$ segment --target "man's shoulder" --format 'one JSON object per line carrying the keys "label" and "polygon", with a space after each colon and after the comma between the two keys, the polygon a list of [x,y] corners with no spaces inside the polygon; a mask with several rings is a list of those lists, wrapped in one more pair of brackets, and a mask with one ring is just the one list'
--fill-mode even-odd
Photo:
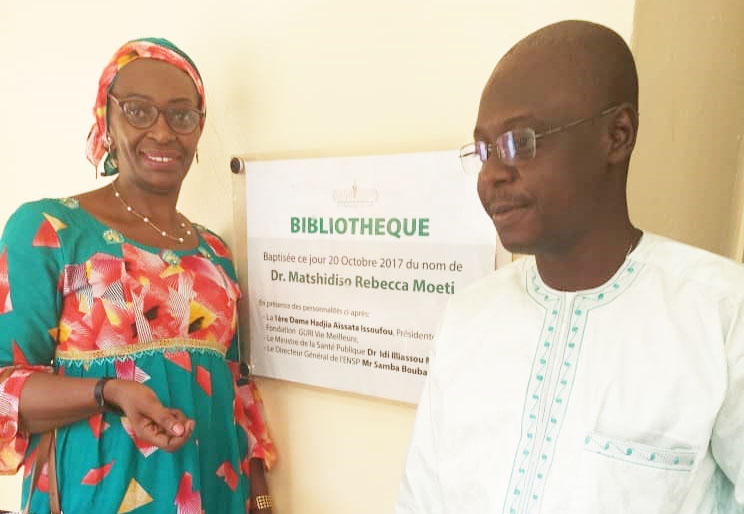
{"label": "man's shoulder", "polygon": [[482,305],[484,301],[494,301],[504,296],[512,295],[516,292],[524,290],[526,268],[534,261],[534,257],[526,256],[488,273],[456,293],[452,300],[453,307],[467,309],[474,304]]}
{"label": "man's shoulder", "polygon": [[641,253],[638,258],[649,268],[669,280],[716,290],[722,293],[741,295],[744,291],[744,266],[740,263],[716,253],[659,235],[647,233],[643,237],[649,239],[648,251]]}

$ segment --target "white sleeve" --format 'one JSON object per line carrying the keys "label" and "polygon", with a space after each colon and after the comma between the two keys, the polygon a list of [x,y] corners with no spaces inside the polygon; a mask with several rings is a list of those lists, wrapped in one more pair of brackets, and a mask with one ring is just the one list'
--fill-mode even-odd
{"label": "white sleeve", "polygon": [[433,376],[431,373],[426,380],[418,408],[411,441],[403,476],[400,487],[398,502],[395,510],[396,514],[440,514],[444,512],[441,496],[437,468],[435,428],[436,424],[432,418],[431,402],[432,400]]}
{"label": "white sleeve", "polygon": [[740,304],[726,339],[727,375],[727,389],[725,398],[714,425],[711,441],[711,447],[713,455],[718,464],[733,485],[733,498],[720,498],[724,505],[727,500],[733,503],[736,507],[735,512],[744,514],[744,305]]}

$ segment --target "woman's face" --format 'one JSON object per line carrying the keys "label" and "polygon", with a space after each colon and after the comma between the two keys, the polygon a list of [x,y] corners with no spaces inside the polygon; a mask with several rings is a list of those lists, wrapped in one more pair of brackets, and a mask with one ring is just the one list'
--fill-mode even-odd
{"label": "woman's face", "polygon": [[[187,112],[178,109],[201,109],[196,86],[185,72],[166,62],[149,59],[139,59],[125,66],[119,73],[110,94],[118,100],[108,99],[109,132],[118,163],[121,180],[154,193],[166,193],[179,190],[182,181],[186,175],[193,159],[201,132],[199,123],[191,133],[183,134],[173,129],[167,121],[165,111],[169,109],[177,109],[171,113],[173,123],[182,117],[178,114]],[[152,125],[146,128],[137,128],[125,116],[121,106],[126,103],[130,117],[141,116],[148,103],[156,106],[160,112]]]}

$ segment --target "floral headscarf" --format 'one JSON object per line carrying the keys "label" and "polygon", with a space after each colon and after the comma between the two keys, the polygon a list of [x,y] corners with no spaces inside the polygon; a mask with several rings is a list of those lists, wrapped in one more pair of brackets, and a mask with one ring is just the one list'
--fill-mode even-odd
{"label": "floral headscarf", "polygon": [[[109,93],[115,79],[122,68],[137,59],[146,58],[164,61],[175,66],[187,73],[194,83],[200,98],[202,112],[206,113],[204,88],[201,77],[193,61],[181,50],[168,40],[160,38],[144,38],[131,41],[122,46],[114,55],[109,63],[105,68],[99,80],[98,92],[93,110],[95,118],[95,122],[91,129],[87,139],[86,154],[89,161],[97,168],[100,161],[107,152],[105,141],[108,133],[107,105]],[[102,175],[113,175],[119,172],[110,152],[104,163],[104,171]],[[205,116],[202,116],[200,128],[203,128]]]}

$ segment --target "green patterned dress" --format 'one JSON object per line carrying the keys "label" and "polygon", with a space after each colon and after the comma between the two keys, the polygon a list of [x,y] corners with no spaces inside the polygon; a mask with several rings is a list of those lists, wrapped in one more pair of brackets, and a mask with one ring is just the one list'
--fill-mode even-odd
{"label": "green patterned dress", "polygon": [[[0,473],[14,473],[25,462],[24,506],[30,490],[30,472],[39,438],[23,432],[18,416],[18,403],[24,380],[36,370],[74,377],[114,377],[137,381],[151,387],[165,406],[179,409],[197,422],[191,439],[177,452],[169,453],[137,440],[126,418],[113,413],[99,414],[57,430],[57,470],[62,508],[67,513],[247,513],[250,495],[249,458],[256,457],[272,462],[274,454],[260,414],[260,400],[252,383],[237,380],[237,304],[240,294],[227,246],[215,234],[197,225],[199,246],[189,251],[163,250],[138,244],[99,222],[73,199],[45,200],[22,205],[7,223],[0,244],[0,370],[13,370],[0,384]],[[31,511],[37,514],[49,512],[47,476],[43,473],[32,496]]]}

